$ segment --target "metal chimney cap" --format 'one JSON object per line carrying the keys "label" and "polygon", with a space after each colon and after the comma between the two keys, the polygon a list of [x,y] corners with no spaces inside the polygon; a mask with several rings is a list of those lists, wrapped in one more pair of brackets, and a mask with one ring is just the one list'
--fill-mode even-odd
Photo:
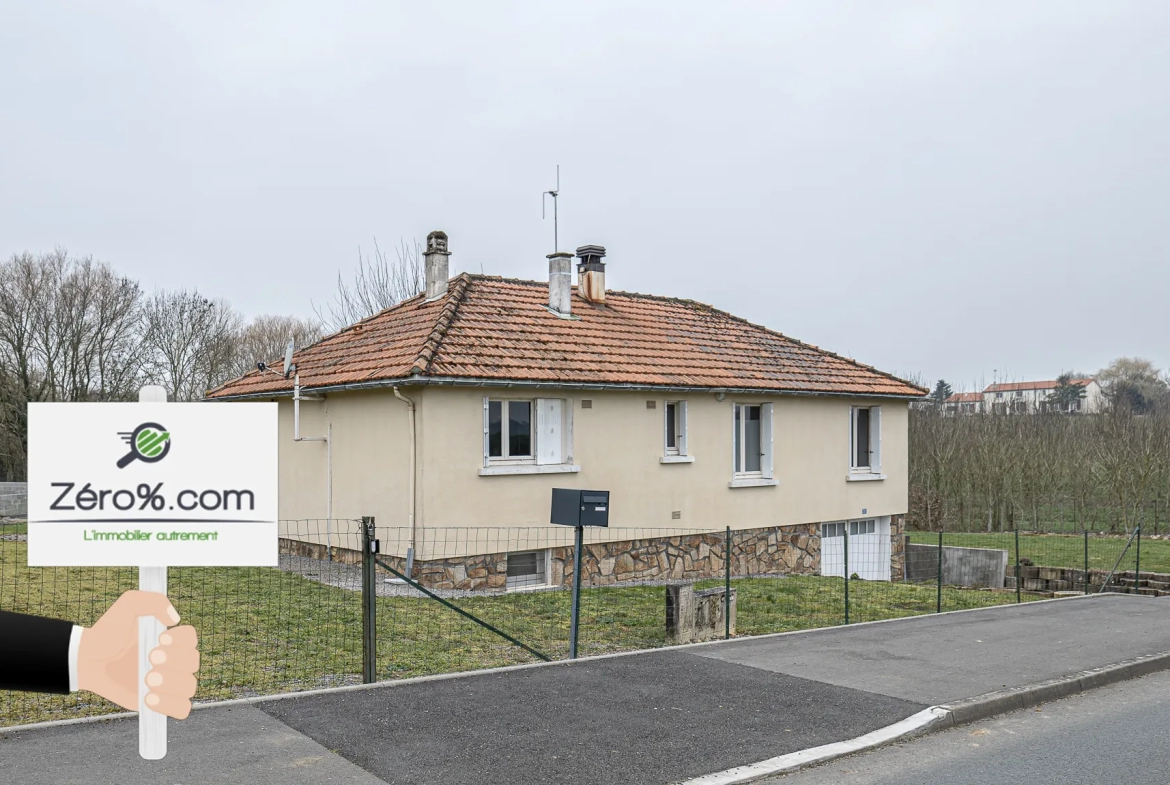
{"label": "metal chimney cap", "polygon": [[[576,248],[576,256],[585,261],[598,261],[606,256],[606,250],[604,246],[596,245],[584,245]],[[593,259],[588,258],[593,256]]]}

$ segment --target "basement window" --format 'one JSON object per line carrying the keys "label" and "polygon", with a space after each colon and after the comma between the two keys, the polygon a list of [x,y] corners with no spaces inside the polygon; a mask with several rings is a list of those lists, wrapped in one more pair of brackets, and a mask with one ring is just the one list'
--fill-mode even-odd
{"label": "basement window", "polygon": [[507,555],[507,568],[506,586],[507,590],[520,589],[547,585],[546,554],[543,550],[529,552],[511,553]]}

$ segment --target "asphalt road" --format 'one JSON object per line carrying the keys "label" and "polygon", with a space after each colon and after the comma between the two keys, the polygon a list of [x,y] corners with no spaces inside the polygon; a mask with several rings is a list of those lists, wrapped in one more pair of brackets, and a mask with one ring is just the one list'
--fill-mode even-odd
{"label": "asphalt road", "polygon": [[1170,600],[1116,594],[1009,606],[951,614],[933,615],[877,624],[823,629],[791,636],[748,639],[692,649],[697,655],[929,705],[967,698],[1010,687],[1031,684],[1117,661],[1170,650]]}
{"label": "asphalt road", "polygon": [[1036,708],[1023,710],[904,743],[846,758],[811,769],[765,781],[771,785],[1000,785],[1007,783],[1031,783],[1037,785],[1120,783],[1164,785],[1170,778],[1170,670],[1075,696]]}
{"label": "asphalt road", "polygon": [[264,711],[379,778],[394,784],[482,785],[486,783],[588,785],[660,785],[841,739],[853,738],[902,719],[926,707],[921,704],[676,651],[668,651],[364,691],[346,692],[258,704]]}

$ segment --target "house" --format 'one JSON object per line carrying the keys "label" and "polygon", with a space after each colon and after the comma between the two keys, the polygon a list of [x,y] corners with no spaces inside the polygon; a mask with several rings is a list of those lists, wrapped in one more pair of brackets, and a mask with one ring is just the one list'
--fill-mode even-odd
{"label": "house", "polygon": [[737,571],[842,572],[837,554],[849,530],[852,571],[871,578],[899,578],[907,494],[907,405],[927,391],[884,373],[694,301],[608,290],[604,247],[577,248],[578,285],[572,286],[572,254],[551,254],[547,281],[516,280],[464,273],[448,279],[448,237],[435,231],[426,239],[426,291],[294,353],[291,376],[257,369],[208,393],[210,399],[278,401],[280,422],[280,517],[287,520],[330,519],[329,531],[286,525],[281,548],[320,557],[327,548],[355,549],[354,527],[343,520],[374,515],[383,551],[427,586],[467,589],[561,585],[571,580],[571,529],[548,524],[552,487],[610,490],[610,529],[590,531],[582,572],[593,583],[722,575],[724,528],[730,524]]}
{"label": "house", "polygon": [[[1057,380],[997,383],[988,386],[982,393],[984,411],[999,413],[1035,413],[1055,410],[1049,402],[1049,398],[1058,386]],[[1101,386],[1092,378],[1071,379],[1072,384],[1083,387],[1086,395],[1077,402],[1071,410],[1075,412],[1099,412],[1105,401]]]}
{"label": "house", "polygon": [[950,396],[944,402],[946,414],[971,414],[983,412],[984,395],[980,392],[960,392]]}

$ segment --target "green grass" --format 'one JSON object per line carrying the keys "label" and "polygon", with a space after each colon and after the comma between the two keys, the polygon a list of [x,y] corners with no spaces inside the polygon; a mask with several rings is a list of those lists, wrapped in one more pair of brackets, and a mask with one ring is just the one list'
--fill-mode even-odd
{"label": "green grass", "polygon": [[[1020,559],[1028,559],[1035,565],[1083,569],[1085,562],[1085,538],[1081,535],[1045,534],[1026,534],[1020,533]],[[1015,558],[1015,535],[1011,533],[948,533],[944,533],[944,545],[951,546],[1001,549],[1008,550],[1009,573]],[[1125,548],[1126,537],[1089,536],[1089,569],[1111,570]],[[1141,544],[1141,571],[1170,572],[1170,541],[1143,538]],[[937,546],[939,534],[927,532],[910,532],[911,542]],[[1135,566],[1136,547],[1131,546],[1118,567],[1118,571],[1133,570]]]}
{"label": "green grass", "polygon": [[0,535],[9,534],[27,534],[27,522],[16,522],[14,523],[0,523]]}
{"label": "green grass", "polygon": [[[361,669],[361,593],[323,585],[292,573],[260,568],[171,568],[169,592],[184,621],[199,630],[202,661],[197,700],[221,699],[360,682]],[[532,655],[432,600],[402,597],[379,597],[377,678],[401,678],[537,661]],[[0,542],[0,608],[92,624],[123,591],[136,587],[136,570],[108,568],[28,569],[25,543]],[[736,579],[738,635],[750,635],[838,625],[844,623],[844,580],[810,577]],[[664,589],[660,586],[584,588],[582,592],[579,655],[586,655],[665,646]],[[459,598],[453,602],[554,659],[567,658],[571,604],[569,591],[539,591]],[[851,621],[859,622],[935,612],[935,586],[850,581]],[[113,705],[84,693],[67,696],[48,696],[0,692],[0,726],[114,711]],[[943,589],[944,611],[1015,602],[1015,593]]]}

